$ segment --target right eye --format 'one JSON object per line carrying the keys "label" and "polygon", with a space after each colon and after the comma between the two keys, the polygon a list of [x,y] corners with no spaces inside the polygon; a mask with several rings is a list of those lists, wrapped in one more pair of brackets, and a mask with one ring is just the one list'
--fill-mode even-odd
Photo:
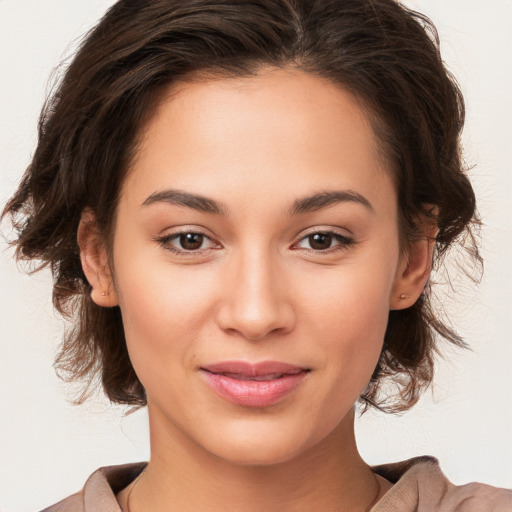
{"label": "right eye", "polygon": [[218,244],[214,243],[212,239],[203,233],[191,231],[185,231],[183,232],[166,235],[156,240],[164,247],[164,248],[176,254],[185,254],[190,253],[192,254],[204,252],[214,248],[219,248]]}

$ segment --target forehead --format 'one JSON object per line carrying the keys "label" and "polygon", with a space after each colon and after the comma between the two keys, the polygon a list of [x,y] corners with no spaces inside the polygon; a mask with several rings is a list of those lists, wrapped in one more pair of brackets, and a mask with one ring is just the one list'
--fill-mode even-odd
{"label": "forehead", "polygon": [[388,180],[388,172],[367,113],[355,97],[325,79],[293,69],[268,68],[251,77],[206,80],[173,84],[161,98],[158,106],[141,134],[138,152],[125,187],[142,197],[165,187],[184,189],[212,197],[221,192],[222,183],[229,189],[224,192],[235,192],[234,184],[245,183],[245,188],[264,197],[278,186],[283,196],[298,196],[310,193],[312,189],[338,188],[354,188],[354,177],[367,191],[377,193],[383,182]]}

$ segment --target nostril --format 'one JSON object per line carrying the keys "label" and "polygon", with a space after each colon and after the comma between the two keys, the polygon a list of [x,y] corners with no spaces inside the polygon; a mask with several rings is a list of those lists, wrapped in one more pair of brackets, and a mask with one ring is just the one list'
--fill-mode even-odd
{"label": "nostril", "polygon": [[294,318],[290,308],[290,312],[276,314],[269,316],[250,317],[226,311],[219,315],[218,323],[220,328],[230,335],[238,334],[250,341],[260,341],[271,336],[285,335],[292,330],[295,324]]}

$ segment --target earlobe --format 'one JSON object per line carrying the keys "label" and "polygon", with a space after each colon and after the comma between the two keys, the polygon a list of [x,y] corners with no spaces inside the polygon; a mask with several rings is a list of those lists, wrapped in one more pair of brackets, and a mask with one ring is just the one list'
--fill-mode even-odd
{"label": "earlobe", "polygon": [[80,250],[80,257],[83,270],[86,277],[91,287],[91,298],[98,306],[107,307],[112,307],[118,305],[118,300],[114,285],[106,248],[103,237],[98,228],[94,212],[90,209],[85,209],[82,213],[77,233],[77,240]]}
{"label": "earlobe", "polygon": [[392,294],[390,301],[390,310],[396,310],[405,309],[412,306],[418,299],[426,286],[432,267],[433,253],[435,245],[435,238],[437,231],[437,226],[433,225],[430,219],[423,218],[418,230],[422,234],[420,238],[409,242],[407,253],[403,255],[396,276]]}

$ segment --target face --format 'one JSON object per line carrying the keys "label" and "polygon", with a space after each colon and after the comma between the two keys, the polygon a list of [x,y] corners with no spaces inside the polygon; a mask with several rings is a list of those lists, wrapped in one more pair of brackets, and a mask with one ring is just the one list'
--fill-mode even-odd
{"label": "face", "polygon": [[248,464],[270,464],[291,459],[329,438],[349,420],[354,402],[367,384],[380,355],[389,311],[401,270],[395,190],[366,115],[352,96],[323,79],[292,70],[267,69],[255,77],[174,85],[145,128],[139,150],[120,196],[112,255],[116,299],[121,307],[129,355],[147,394],[151,427],[171,437],[185,437],[200,449],[227,460]]}

